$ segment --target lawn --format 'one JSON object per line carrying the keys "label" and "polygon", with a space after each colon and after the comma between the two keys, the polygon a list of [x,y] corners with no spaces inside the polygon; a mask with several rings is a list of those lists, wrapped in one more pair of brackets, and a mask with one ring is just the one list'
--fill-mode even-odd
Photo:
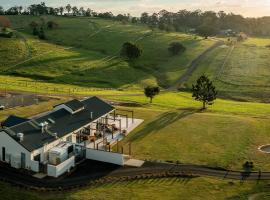
{"label": "lawn", "polygon": [[0,183],[0,196],[6,200],[20,200],[25,199],[32,200],[82,200],[80,199],[89,200],[101,200],[106,199],[119,200],[130,199],[134,200],[141,199],[146,199],[153,200],[157,199],[176,200],[200,200],[206,198],[209,200],[242,200],[246,199],[254,194],[264,191],[267,191],[267,186],[268,182],[260,182],[259,184],[255,182],[247,183],[248,182],[242,183],[235,181],[218,180],[207,178],[181,179],[176,178],[172,178],[168,179],[156,179],[114,183],[96,187],[90,187],[75,191],[56,193],[40,193],[27,191],[13,187],[4,183]]}
{"label": "lawn", "polygon": [[270,129],[269,120],[270,105],[261,103],[238,102],[218,99],[213,106],[210,106],[207,111],[200,112],[201,103],[194,101],[189,93],[164,93],[154,98],[154,102],[151,106],[145,96],[129,96],[109,97],[115,99],[141,103],[143,108],[134,108],[137,117],[145,120],[144,124],[137,129],[125,139],[124,143],[132,142],[132,152],[134,157],[145,159],[179,160],[181,162],[207,165],[215,167],[221,167],[235,169],[242,169],[242,164],[248,160],[252,160],[255,164],[256,169],[263,169],[268,171],[270,164],[270,156],[260,153],[257,149],[259,145],[270,143],[268,130]]}
{"label": "lawn", "polygon": [[236,45],[230,54],[231,48],[232,47],[224,45],[216,49],[208,55],[204,59],[199,65],[197,69],[189,80],[187,85],[190,89],[191,86],[201,74],[206,74],[213,80],[218,90],[222,96],[231,98],[244,100],[269,102],[270,82],[269,83],[270,67],[270,60],[268,59],[270,51],[270,47],[265,47],[270,44],[270,38],[250,38],[243,42]]}
{"label": "lawn", "polygon": [[[191,109],[199,109],[202,107],[202,103],[194,100],[191,93],[187,92],[163,92],[155,97],[152,104],[149,104],[149,100],[144,95],[136,96],[122,96],[124,95],[118,96],[111,96],[107,98],[121,101],[136,102],[151,108],[156,109],[166,110],[175,109],[184,109],[182,110]],[[255,116],[268,117],[270,112],[270,104],[265,103],[247,102],[242,102],[230,100],[226,100],[218,98],[213,105],[209,107],[207,112],[223,114],[232,114],[250,116]]]}
{"label": "lawn", "polygon": [[[189,63],[210,46],[216,41],[212,39],[203,40],[201,37],[182,33],[167,33],[156,30],[152,31],[146,27],[141,25],[124,24],[120,22],[93,18],[78,18],[56,17],[49,16],[44,18],[46,21],[53,20],[59,24],[59,28],[45,31],[47,37],[47,41],[41,41],[31,35],[32,31],[29,26],[30,21],[36,21],[40,23],[40,17],[24,16],[9,16],[14,28],[18,29],[18,37],[26,39],[26,43],[31,55],[31,59],[21,63],[19,59],[17,65],[3,64],[2,69],[2,75],[9,75],[41,80],[52,83],[70,84],[85,87],[93,87],[123,89],[137,89],[150,84],[157,84],[165,88],[173,85],[178,78],[184,73]],[[119,57],[120,50],[123,43],[129,41],[136,42],[143,50],[143,54],[138,60],[128,61]],[[175,56],[171,56],[167,49],[169,44],[174,41],[178,41],[182,43],[187,47],[187,51],[181,55]],[[6,51],[11,51],[5,49],[6,47],[1,47]],[[10,43],[14,40],[10,38]],[[8,59],[7,55],[4,59]]]}

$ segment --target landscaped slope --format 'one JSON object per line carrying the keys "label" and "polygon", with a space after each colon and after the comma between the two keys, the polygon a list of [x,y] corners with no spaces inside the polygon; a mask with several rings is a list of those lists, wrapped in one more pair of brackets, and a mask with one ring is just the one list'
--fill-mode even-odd
{"label": "landscaped slope", "polygon": [[[7,64],[3,66],[8,70],[2,73],[45,80],[56,83],[66,83],[90,87],[131,88],[136,88],[151,84],[157,84],[163,87],[167,87],[173,84],[184,72],[191,61],[212,45],[215,41],[211,39],[207,40],[191,35],[179,33],[169,33],[157,31],[152,31],[146,27],[139,25],[125,24],[115,21],[90,18],[45,17],[45,21],[53,20],[59,24],[59,27],[52,30],[45,29],[47,41],[41,41],[32,36],[32,31],[29,25],[31,21],[41,22],[39,17],[25,16],[10,16],[13,27],[17,29],[21,37],[25,37],[29,46],[32,58],[23,63],[18,58],[18,64],[14,66]],[[137,60],[129,62],[119,57],[120,50],[123,43],[128,41],[135,42],[142,48],[143,52],[142,57]],[[188,48],[184,54],[176,56],[171,56],[168,51],[168,45],[173,41],[178,41],[182,43]],[[11,43],[16,39],[9,39]],[[6,51],[5,47],[1,47]]]}
{"label": "landscaped slope", "polygon": [[[222,200],[226,199],[233,200],[245,200],[252,195],[262,191],[267,191],[269,182],[244,182],[220,180],[205,178],[183,179],[185,178],[172,178],[168,179],[155,179],[113,183],[100,186],[89,187],[78,190],[61,192],[41,193],[15,188],[8,184],[0,183],[1,188],[0,195],[4,200],[21,200],[25,199],[32,200],[82,200],[80,199],[89,200],[102,200],[106,199],[117,200],[123,200],[127,199],[138,200],[144,199],[151,200],[199,200],[203,199],[212,200]],[[257,200],[263,198],[253,198]],[[265,193],[265,199],[268,199]]]}

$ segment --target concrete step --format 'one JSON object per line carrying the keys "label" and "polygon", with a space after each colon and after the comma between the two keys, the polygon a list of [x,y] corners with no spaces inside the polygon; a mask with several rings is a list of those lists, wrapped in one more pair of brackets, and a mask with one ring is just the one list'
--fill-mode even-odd
{"label": "concrete step", "polygon": [[141,167],[144,163],[144,161],[143,160],[131,159],[127,159],[129,160],[125,161],[124,165],[127,166],[137,167]]}

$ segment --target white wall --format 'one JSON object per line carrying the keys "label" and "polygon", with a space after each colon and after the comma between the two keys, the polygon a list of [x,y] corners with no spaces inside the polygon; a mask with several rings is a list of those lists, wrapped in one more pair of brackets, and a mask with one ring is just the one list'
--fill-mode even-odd
{"label": "white wall", "polygon": [[40,149],[34,150],[31,154],[31,158],[33,161],[34,156],[38,155],[39,153],[41,157],[41,162],[47,161],[48,159],[48,151],[52,148],[59,144],[60,142],[68,140],[67,139],[67,137],[72,136],[72,143],[75,143],[76,141],[76,135],[71,133],[67,135],[54,141],[53,142],[43,146],[44,147],[38,148]]}
{"label": "white wall", "polygon": [[31,170],[37,172],[39,172],[39,162],[37,161],[32,160],[31,163]]}
{"label": "white wall", "polygon": [[124,165],[124,155],[122,154],[110,152],[98,150],[92,149],[88,149],[87,147],[86,152],[86,158],[89,159],[99,161],[115,164],[120,165]]}
{"label": "white wall", "polygon": [[[2,158],[2,147],[5,147],[6,155],[6,162],[11,163],[11,160],[14,166],[15,167],[19,167],[17,166],[19,165],[15,166],[16,165],[14,161],[17,160],[19,163],[20,164],[21,153],[25,153],[26,169],[31,169],[32,160],[31,159],[31,155],[29,151],[27,150],[16,141],[3,131],[1,131],[0,134],[0,160],[3,161]],[[11,158],[9,161],[9,154]]]}
{"label": "white wall", "polygon": [[57,177],[63,174],[68,171],[73,167],[75,166],[75,156],[72,156],[72,157],[66,160],[60,164],[56,166],[47,164],[47,172],[48,176]]}

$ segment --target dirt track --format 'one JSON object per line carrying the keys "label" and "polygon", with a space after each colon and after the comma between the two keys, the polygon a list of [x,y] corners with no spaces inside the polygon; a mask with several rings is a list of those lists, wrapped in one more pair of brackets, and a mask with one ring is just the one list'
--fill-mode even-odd
{"label": "dirt track", "polygon": [[176,82],[173,86],[168,89],[170,90],[174,90],[178,89],[178,87],[183,85],[197,68],[199,63],[212,51],[218,47],[224,44],[224,42],[222,41],[217,41],[217,42],[206,50],[191,62],[186,71]]}

